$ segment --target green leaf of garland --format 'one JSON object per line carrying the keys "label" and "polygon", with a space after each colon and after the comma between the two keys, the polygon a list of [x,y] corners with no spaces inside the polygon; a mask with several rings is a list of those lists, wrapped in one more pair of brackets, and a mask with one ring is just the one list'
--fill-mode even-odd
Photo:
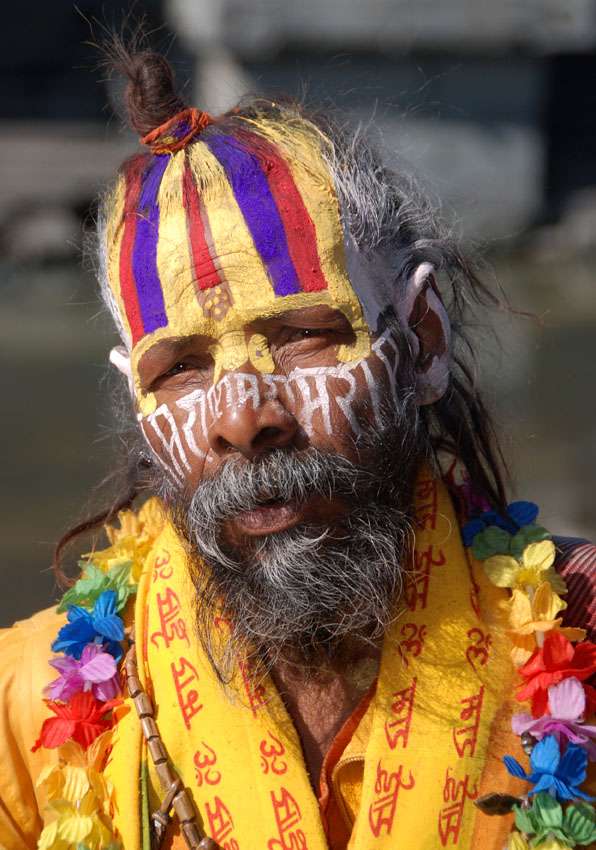
{"label": "green leaf of garland", "polygon": [[575,846],[575,839],[568,834],[563,825],[563,810],[558,801],[547,792],[541,792],[534,798],[532,808],[527,811],[521,809],[517,806],[514,807],[516,827],[529,836],[529,847],[539,850],[543,842],[554,838],[571,847]]}
{"label": "green leaf of garland", "polygon": [[533,809],[536,817],[541,826],[547,829],[560,829],[563,825],[563,811],[561,806],[557,800],[547,792],[543,791],[537,794],[534,800]]}
{"label": "green leaf of garland", "polygon": [[589,844],[596,841],[596,835],[595,812],[594,808],[586,803],[582,803],[577,805],[569,805],[565,813],[564,822],[565,833],[576,842],[580,844]]}
{"label": "green leaf of garland", "polygon": [[87,607],[83,604],[90,594],[93,598],[97,598],[96,591],[104,585],[105,575],[101,569],[92,563],[85,563],[85,577],[78,580],[73,587],[66,591],[57,609],[57,613],[62,613],[67,610],[67,605],[72,604]]}
{"label": "green leaf of garland", "polygon": [[509,554],[509,548],[511,539],[511,535],[506,531],[496,526],[490,526],[475,536],[472,545],[472,550],[474,557],[478,560],[483,560],[497,554]]}
{"label": "green leaf of garland", "polygon": [[113,590],[116,594],[116,603],[117,611],[122,610],[130,596],[136,593],[136,585],[129,583],[130,573],[133,565],[131,561],[118,564],[105,573],[92,562],[84,563],[85,576],[77,581],[75,585],[65,593],[57,609],[57,613],[62,613],[66,611],[69,604],[76,605],[92,612],[97,599],[107,590]]}
{"label": "green leaf of garland", "polygon": [[520,831],[529,834],[533,834],[538,831],[538,826],[532,810],[526,811],[516,805],[512,807],[515,814],[515,824]]}
{"label": "green leaf of garland", "polygon": [[547,530],[540,526],[532,525],[527,525],[523,527],[513,536],[498,526],[494,525],[487,528],[475,536],[472,545],[473,556],[478,560],[484,560],[498,554],[511,556],[520,561],[524,550],[530,543],[539,542],[546,539],[550,539],[551,535]]}
{"label": "green leaf of garland", "polygon": [[566,846],[573,847],[575,846],[575,842],[569,839],[562,829],[549,829],[545,828],[540,830],[540,833],[529,841],[529,847],[540,849],[544,841],[552,841],[553,838],[558,840],[562,844]]}

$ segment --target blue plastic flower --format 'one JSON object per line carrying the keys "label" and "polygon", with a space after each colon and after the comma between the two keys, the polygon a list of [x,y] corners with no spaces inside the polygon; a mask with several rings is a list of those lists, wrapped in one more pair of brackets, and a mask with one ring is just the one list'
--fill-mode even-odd
{"label": "blue plastic flower", "polygon": [[549,791],[554,788],[557,799],[561,801],[580,798],[590,802],[596,799],[586,794],[577,787],[586,779],[587,754],[583,748],[575,744],[569,744],[562,758],[558,744],[554,735],[548,735],[535,745],[530,758],[531,774],[527,775],[519,763],[513,758],[509,756],[504,757],[505,765],[510,774],[534,783],[534,788],[528,793],[535,794],[541,791]]}
{"label": "blue plastic flower", "polygon": [[[483,520],[478,518],[469,521],[461,530],[463,542],[465,546],[471,546],[477,534],[478,534],[485,530],[485,524]],[[495,513],[494,511],[490,513]]]}
{"label": "blue plastic flower", "polygon": [[113,590],[107,590],[97,599],[92,613],[78,606],[69,605],[67,614],[68,624],[61,628],[57,638],[52,645],[52,652],[62,652],[80,660],[84,648],[90,643],[101,643],[106,651],[112,655],[117,661],[122,657],[122,649],[118,642],[124,639],[125,631],[123,622],[116,612],[117,603],[116,594]]}
{"label": "blue plastic flower", "polygon": [[538,514],[538,508],[534,503],[523,501],[517,501],[507,507],[505,516],[495,510],[483,512],[480,516],[472,519],[463,527],[462,534],[464,545],[468,546],[472,545],[474,537],[488,527],[495,525],[513,535],[521,528],[534,522]]}

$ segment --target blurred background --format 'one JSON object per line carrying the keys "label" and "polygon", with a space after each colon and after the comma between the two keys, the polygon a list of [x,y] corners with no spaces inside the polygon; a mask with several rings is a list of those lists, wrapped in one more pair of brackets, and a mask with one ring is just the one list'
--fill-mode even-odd
{"label": "blurred background", "polygon": [[[270,95],[282,89],[316,104],[332,102],[381,127],[384,145],[399,149],[458,213],[465,235],[480,242],[487,260],[515,306],[535,314],[535,320],[496,316],[501,347],[483,326],[478,331],[484,353],[483,380],[500,422],[518,496],[538,502],[543,524],[558,533],[595,537],[596,421],[595,363],[596,355],[596,0],[300,0],[144,0],[135,4],[135,17],[145,14],[156,44],[167,50],[192,101],[217,115],[248,90]],[[0,334],[3,468],[0,515],[3,564],[0,570],[0,625],[6,625],[59,598],[49,566],[54,543],[69,526],[84,516],[91,490],[110,465],[111,416],[105,354],[114,340],[96,297],[94,276],[81,257],[85,222],[92,216],[96,193],[137,143],[118,115],[122,86],[94,68],[98,57],[88,42],[101,35],[98,22],[120,25],[123,1],[99,0],[21,0],[5,5],[0,40]]]}

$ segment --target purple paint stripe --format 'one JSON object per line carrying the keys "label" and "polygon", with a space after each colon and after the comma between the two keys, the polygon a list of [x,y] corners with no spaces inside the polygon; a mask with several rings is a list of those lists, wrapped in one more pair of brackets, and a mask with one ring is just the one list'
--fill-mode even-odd
{"label": "purple paint stripe", "polygon": [[290,255],[284,226],[268,184],[267,177],[255,155],[241,147],[237,140],[223,136],[207,139],[208,147],[223,167],[236,199],[258,251],[265,265],[276,295],[283,296],[296,293],[301,291],[298,278]]}
{"label": "purple paint stripe", "polygon": [[149,333],[168,324],[161,284],[157,268],[157,247],[159,236],[159,223],[160,213],[157,198],[162,177],[169,160],[169,156],[156,156],[143,176],[142,187],[137,208],[137,226],[132,261],[132,267],[144,332]]}

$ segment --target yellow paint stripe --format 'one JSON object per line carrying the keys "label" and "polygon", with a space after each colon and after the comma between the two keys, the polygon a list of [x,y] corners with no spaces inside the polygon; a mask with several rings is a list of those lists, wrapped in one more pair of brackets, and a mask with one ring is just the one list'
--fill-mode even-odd
{"label": "yellow paint stripe", "polygon": [[290,163],[295,182],[315,226],[317,242],[317,250],[322,271],[327,281],[330,303],[342,311],[352,326],[356,335],[356,341],[353,346],[342,346],[338,356],[341,361],[346,362],[368,356],[370,352],[369,330],[358,299],[348,277],[338,200],[331,180],[322,179],[320,175],[328,173],[327,167],[321,156],[310,149],[310,159],[307,154],[296,163]]}
{"label": "yellow paint stripe", "polygon": [[202,317],[202,313],[197,302],[195,291],[193,263],[187,236],[187,219],[183,201],[183,179],[185,159],[184,152],[171,157],[161,182],[158,198],[160,212],[159,237],[157,248],[157,268],[162,290],[169,329],[169,335],[188,334]]}
{"label": "yellow paint stripe", "polygon": [[233,192],[227,180],[222,166],[202,142],[191,146],[189,161],[200,191],[204,187],[202,194],[217,259],[216,264],[220,267],[232,293],[235,311],[243,315],[251,311],[258,311],[269,308],[275,299],[275,294],[263,263],[257,251]]}

